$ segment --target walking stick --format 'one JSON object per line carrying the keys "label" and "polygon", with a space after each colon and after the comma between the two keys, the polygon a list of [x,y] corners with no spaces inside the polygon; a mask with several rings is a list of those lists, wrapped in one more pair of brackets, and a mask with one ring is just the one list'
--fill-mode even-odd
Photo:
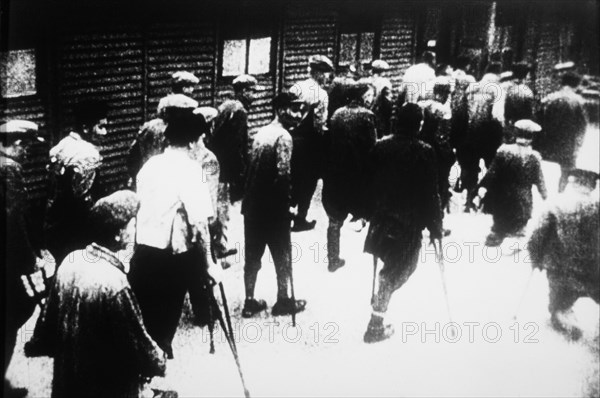
{"label": "walking stick", "polygon": [[290,281],[290,285],[292,305],[292,326],[295,327],[296,325],[296,304],[294,286],[293,273],[293,269],[291,255],[291,242],[290,242],[288,254],[289,275]]}
{"label": "walking stick", "polygon": [[[227,325],[225,323],[221,311],[217,311],[217,316],[219,323],[225,334],[226,339],[234,357],[238,371],[244,391],[244,395],[246,398],[250,398],[250,394],[245,382],[245,380],[241,366],[237,349],[233,333],[233,329],[231,327],[231,321],[228,307],[224,289],[222,282],[219,282],[219,287],[223,302],[223,306],[225,311],[225,315],[227,319]],[[214,304],[218,305],[216,299],[212,293],[212,297],[214,301]],[[229,325],[229,331],[227,326]]]}
{"label": "walking stick", "polygon": [[373,254],[373,275],[372,288],[371,305],[373,305],[375,301],[375,299],[376,277],[378,264],[378,259],[375,254],[374,256]]}
{"label": "walking stick", "polygon": [[532,268],[532,269],[527,280],[526,285],[523,291],[515,311],[514,315],[512,319],[515,320],[517,319],[517,316],[521,308],[522,304],[524,301],[526,294],[528,290],[536,268]]}
{"label": "walking stick", "polygon": [[[439,247],[439,251],[435,240],[433,242],[435,253],[436,258],[440,270],[440,274],[443,288],[444,295],[447,311],[450,323],[453,323],[450,307],[448,294],[447,285],[445,274],[445,266],[443,257],[442,246],[442,242],[441,237],[438,241]],[[450,336],[454,338],[456,334],[456,332],[453,328]]]}

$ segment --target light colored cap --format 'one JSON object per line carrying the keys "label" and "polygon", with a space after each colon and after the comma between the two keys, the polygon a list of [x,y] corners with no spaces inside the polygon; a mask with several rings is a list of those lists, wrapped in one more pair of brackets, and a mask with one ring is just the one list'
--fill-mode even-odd
{"label": "light colored cap", "polygon": [[187,85],[192,86],[199,83],[199,79],[196,76],[189,72],[185,71],[179,71],[174,73],[173,73],[172,77],[173,81],[173,84],[187,86]]}
{"label": "light colored cap", "polygon": [[514,126],[517,130],[516,135],[521,138],[532,139],[535,134],[541,131],[541,126],[531,120],[527,119],[523,119],[515,122]]}
{"label": "light colored cap", "polygon": [[254,76],[246,74],[243,74],[238,76],[233,80],[232,84],[234,88],[245,88],[252,87],[256,86],[257,82],[257,80]]}
{"label": "light colored cap", "polygon": [[374,60],[371,64],[371,68],[374,70],[378,70],[385,71],[390,69],[390,67],[388,63],[386,61],[378,59],[379,60]]}
{"label": "light colored cap", "polygon": [[218,114],[218,110],[216,108],[207,106],[202,106],[204,107],[199,107],[194,110],[194,114],[203,116],[206,123],[210,123],[216,118]]}
{"label": "light colored cap", "polygon": [[575,66],[574,62],[570,61],[565,62],[559,63],[554,66],[554,70],[557,71],[561,71],[570,70],[574,68]]}
{"label": "light colored cap", "polygon": [[327,72],[334,70],[333,62],[327,57],[323,55],[314,55],[309,58],[309,65],[311,69]]}
{"label": "light colored cap", "polygon": [[12,120],[7,122],[0,125],[0,133],[7,134],[33,134],[37,133],[38,129],[38,125],[33,122],[25,120]]}

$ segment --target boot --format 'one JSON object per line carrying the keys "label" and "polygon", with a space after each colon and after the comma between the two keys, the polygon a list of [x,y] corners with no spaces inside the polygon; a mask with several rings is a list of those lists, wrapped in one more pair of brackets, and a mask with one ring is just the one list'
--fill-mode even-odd
{"label": "boot", "polygon": [[304,218],[301,218],[297,217],[294,219],[294,223],[291,229],[292,232],[299,232],[308,231],[314,229],[316,225],[316,220],[308,221]]}
{"label": "boot", "polygon": [[394,330],[392,325],[383,325],[383,318],[378,316],[372,315],[371,319],[368,325],[365,333],[363,338],[364,342],[369,344],[379,342],[385,340],[389,338],[394,334]]}
{"label": "boot", "polygon": [[272,316],[290,315],[293,313],[297,313],[301,312],[305,309],[306,305],[306,300],[295,300],[295,301],[290,298],[279,298],[275,304],[272,309]]}
{"label": "boot", "polygon": [[245,301],[244,307],[242,311],[242,317],[249,318],[266,309],[268,304],[263,300],[257,300],[253,298],[247,298]]}

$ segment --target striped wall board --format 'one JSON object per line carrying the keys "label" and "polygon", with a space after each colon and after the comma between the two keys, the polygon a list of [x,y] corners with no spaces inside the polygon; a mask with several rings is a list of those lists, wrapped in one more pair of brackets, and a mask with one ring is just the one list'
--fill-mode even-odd
{"label": "striped wall board", "polygon": [[209,23],[180,26],[176,24],[153,25],[147,35],[146,43],[147,53],[147,120],[156,117],[156,111],[159,99],[171,92],[171,77],[173,73],[183,70],[192,73],[201,80],[196,87],[192,97],[198,101],[202,106],[212,106],[212,82],[214,71],[216,67],[214,58],[215,46],[214,26]]}
{"label": "striped wall board", "polygon": [[336,19],[334,13],[320,13],[313,15],[288,15],[284,22],[284,49],[283,72],[284,87],[289,88],[301,80],[308,78],[308,60],[310,56],[318,54],[327,56],[333,60],[336,41]]}

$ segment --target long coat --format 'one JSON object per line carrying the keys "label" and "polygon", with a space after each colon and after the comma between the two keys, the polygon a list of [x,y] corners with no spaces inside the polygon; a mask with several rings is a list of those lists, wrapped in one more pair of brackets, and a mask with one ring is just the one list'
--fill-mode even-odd
{"label": "long coat", "polygon": [[49,356],[54,358],[54,370],[52,397],[138,397],[141,377],[164,376],[166,361],[164,354],[146,332],[139,307],[131,289],[121,263],[112,252],[96,244],[92,244],[68,257],[58,270],[54,284],[45,307],[35,327],[33,338],[25,347],[26,356]]}
{"label": "long coat", "polygon": [[376,142],[375,115],[369,110],[354,103],[337,110],[331,118],[331,129],[327,132],[328,146],[327,162],[323,185],[323,204],[327,212],[351,213],[357,216],[361,211],[361,198],[366,186],[366,173],[367,161],[369,152]]}
{"label": "long coat", "polygon": [[365,244],[365,251],[381,258],[387,258],[406,242],[413,241],[416,234],[419,236],[424,228],[428,228],[432,236],[441,237],[442,223],[442,214],[437,184],[437,174],[435,153],[431,146],[415,138],[395,134],[384,138],[376,143],[369,157],[368,174],[370,183],[367,200],[367,217],[371,222]]}
{"label": "long coat", "polygon": [[541,168],[541,156],[529,147],[516,144],[508,144],[500,147],[488,171],[479,185],[488,189],[484,199],[484,212],[494,215],[494,221],[499,220],[508,230],[503,232],[514,232],[518,229],[522,228],[531,217],[533,200],[531,191],[533,184],[537,187],[544,200],[547,196],[544,179]]}
{"label": "long coat", "polygon": [[553,204],[543,214],[538,225],[531,236],[528,247],[530,253],[532,265],[541,269],[546,269],[550,275],[559,279],[572,290],[581,296],[589,296],[600,303],[600,237],[598,233],[600,216],[597,191],[591,193],[581,190],[581,188],[568,185],[565,191],[557,196]]}
{"label": "long coat", "polygon": [[542,100],[540,112],[538,118],[542,127],[542,131],[534,141],[534,146],[542,155],[544,159],[558,163],[562,166],[569,168],[574,167],[577,153],[583,141],[587,126],[587,121],[584,107],[585,103],[582,97],[571,88],[566,86],[560,90],[547,96]]}

